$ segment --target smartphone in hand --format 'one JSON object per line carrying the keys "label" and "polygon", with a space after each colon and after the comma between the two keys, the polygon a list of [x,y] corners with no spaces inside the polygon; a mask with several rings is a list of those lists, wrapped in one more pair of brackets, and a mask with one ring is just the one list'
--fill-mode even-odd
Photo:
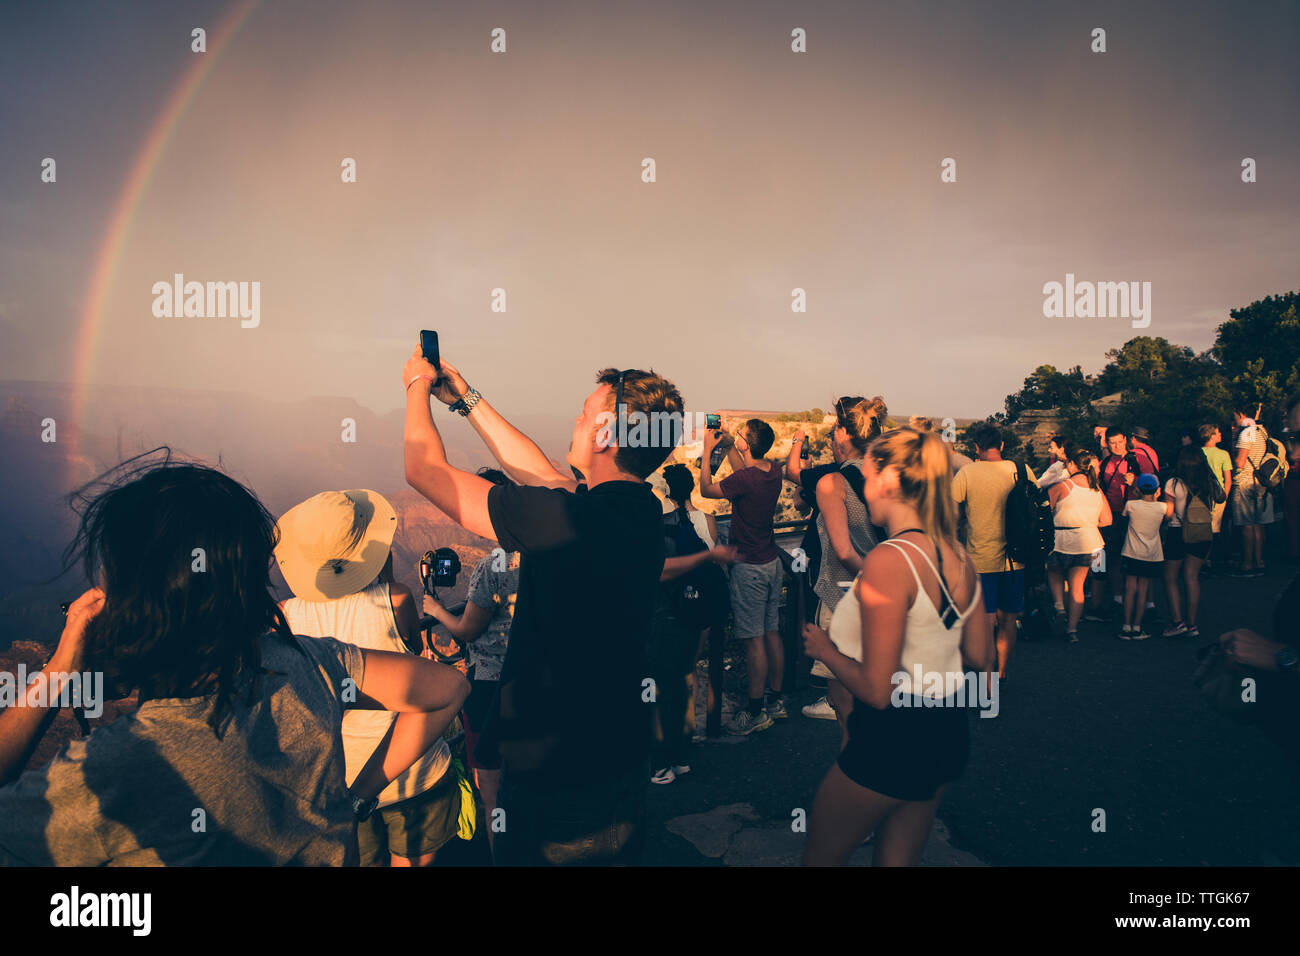
{"label": "smartphone in hand", "polygon": [[420,343],[423,356],[436,370],[440,379],[441,371],[439,356],[438,336],[436,331],[420,330]]}

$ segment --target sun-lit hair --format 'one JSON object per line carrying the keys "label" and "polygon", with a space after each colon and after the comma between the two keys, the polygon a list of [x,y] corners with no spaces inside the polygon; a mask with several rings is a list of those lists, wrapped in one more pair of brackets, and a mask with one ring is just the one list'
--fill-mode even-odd
{"label": "sun-lit hair", "polygon": [[897,470],[900,495],[903,501],[915,508],[920,519],[922,530],[933,539],[947,541],[955,550],[960,547],[957,541],[957,519],[951,484],[951,466],[947,447],[938,434],[906,427],[892,430],[882,435],[871,444],[867,452],[878,470],[893,468]]}
{"label": "sun-lit hair", "polygon": [[860,455],[865,454],[871,442],[881,435],[887,414],[887,408],[881,395],[868,399],[858,396],[843,396],[835,404],[835,412],[838,426],[844,428],[853,447]]}
{"label": "sun-lit hair", "polygon": [[650,370],[629,369],[622,372],[614,368],[605,368],[597,374],[597,383],[610,385],[610,393],[605,401],[604,410],[616,414],[618,384],[622,378],[622,398],[628,417],[640,413],[650,425],[645,441],[636,447],[618,448],[614,456],[618,469],[645,479],[662,465],[680,439],[684,404],[679,391],[672,382]]}
{"label": "sun-lit hair", "polygon": [[931,418],[923,416],[909,416],[908,426],[918,431],[925,432],[933,431],[933,422]]}

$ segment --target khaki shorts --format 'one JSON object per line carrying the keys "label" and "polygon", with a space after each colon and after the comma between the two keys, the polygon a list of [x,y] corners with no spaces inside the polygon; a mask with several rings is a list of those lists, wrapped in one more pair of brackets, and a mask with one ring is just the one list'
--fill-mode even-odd
{"label": "khaki shorts", "polygon": [[423,793],[374,811],[368,819],[359,823],[357,832],[361,866],[387,864],[389,854],[411,859],[434,853],[457,836],[461,802],[458,776],[454,766],[448,765],[447,770],[435,785]]}

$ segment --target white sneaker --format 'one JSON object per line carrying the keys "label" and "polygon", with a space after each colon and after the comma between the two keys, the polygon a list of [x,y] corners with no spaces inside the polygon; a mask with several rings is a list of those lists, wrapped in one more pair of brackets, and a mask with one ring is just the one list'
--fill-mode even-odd
{"label": "white sneaker", "polygon": [[836,712],[829,702],[828,697],[824,696],[812,704],[806,705],[801,708],[801,711],[804,716],[810,718],[836,720]]}
{"label": "white sneaker", "polygon": [[692,771],[689,765],[675,765],[672,769],[676,777],[680,777]]}

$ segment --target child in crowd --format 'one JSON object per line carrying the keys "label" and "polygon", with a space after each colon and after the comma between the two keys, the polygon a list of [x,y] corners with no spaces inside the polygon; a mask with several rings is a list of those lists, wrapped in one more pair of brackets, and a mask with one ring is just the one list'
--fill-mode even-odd
{"label": "child in crowd", "polygon": [[1123,570],[1125,576],[1124,623],[1119,635],[1122,640],[1144,640],[1150,636],[1141,626],[1147,604],[1150,581],[1161,576],[1164,557],[1161,539],[1161,525],[1173,512],[1173,501],[1159,502],[1159,480],[1156,475],[1143,473],[1134,477],[1131,473],[1125,476],[1127,482],[1135,485],[1141,497],[1125,502],[1123,514],[1128,519],[1128,529],[1122,550]]}

